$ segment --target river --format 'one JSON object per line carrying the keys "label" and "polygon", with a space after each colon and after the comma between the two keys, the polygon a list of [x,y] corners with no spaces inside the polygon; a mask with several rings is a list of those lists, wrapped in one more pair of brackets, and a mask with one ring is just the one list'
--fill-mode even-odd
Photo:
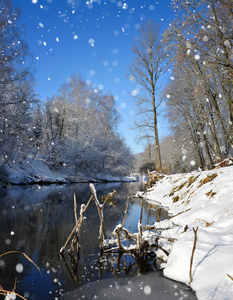
{"label": "river", "polygon": [[[186,286],[164,278],[161,271],[156,271],[157,263],[155,257],[149,262],[146,270],[141,269],[130,256],[117,257],[109,254],[100,257],[98,240],[99,230],[99,217],[93,200],[85,213],[86,219],[83,223],[79,241],[81,246],[79,261],[71,262],[65,250],[65,261],[60,257],[60,250],[75,225],[73,195],[76,194],[78,216],[81,204],[86,204],[91,194],[89,184],[71,184],[73,185],[23,186],[16,186],[1,190],[0,197],[0,255],[9,251],[21,251],[8,254],[0,257],[0,284],[4,289],[12,291],[15,285],[16,276],[16,292],[28,299],[36,300],[59,299],[120,299],[152,299],[196,299],[195,295]],[[98,197],[114,190],[118,191],[116,205],[106,204],[104,208],[104,236],[109,238],[114,227],[123,221],[125,214],[126,195],[130,191],[143,190],[144,182],[130,183],[95,184]],[[137,198],[130,200],[127,220],[125,226],[132,232],[137,232],[137,226],[141,210],[141,200]],[[148,204],[144,202],[143,215],[143,225],[151,225],[156,221],[157,211],[148,208]],[[40,268],[40,272],[33,263],[28,260],[22,253],[26,254]],[[166,218],[167,214],[164,210],[160,218]]]}

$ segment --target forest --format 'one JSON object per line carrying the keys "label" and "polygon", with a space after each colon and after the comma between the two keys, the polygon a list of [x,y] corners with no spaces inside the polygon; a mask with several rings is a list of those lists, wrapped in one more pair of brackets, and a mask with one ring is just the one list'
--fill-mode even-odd
{"label": "forest", "polygon": [[65,169],[74,174],[80,173],[87,175],[103,173],[120,176],[127,174],[133,160],[131,150],[127,147],[124,139],[117,132],[120,116],[116,108],[114,96],[109,93],[105,94],[89,85],[78,75],[71,75],[68,82],[62,85],[56,95],[50,98],[45,102],[40,101],[40,96],[35,93],[34,88],[35,82],[32,56],[29,52],[27,43],[23,39],[23,27],[18,23],[19,11],[13,8],[9,0],[1,1],[0,46],[1,55],[0,60],[0,91],[1,95],[0,100],[0,160],[2,180],[7,178],[8,166],[25,164],[28,157],[45,162],[50,168],[61,172]]}
{"label": "forest", "polygon": [[[222,158],[232,155],[233,137],[233,97],[232,93],[233,51],[232,23],[233,19],[233,2],[224,0],[213,1],[195,0],[176,0],[172,1],[175,18],[164,31],[152,20],[145,20],[133,42],[132,52],[136,58],[129,68],[129,76],[140,88],[140,93],[135,97],[138,110],[135,127],[139,132],[139,140],[145,141],[145,152],[135,157],[118,131],[120,117],[113,94],[93,89],[79,74],[71,74],[68,82],[64,83],[55,95],[43,102],[35,92],[33,56],[29,51],[22,24],[18,22],[20,11],[13,7],[10,0],[0,0],[0,7],[0,126],[0,159],[1,181],[6,180],[9,166],[26,164],[27,158],[43,161],[52,169],[60,171],[67,169],[72,173],[125,175],[134,170],[144,172],[148,169],[156,169],[169,173],[186,172],[197,168],[206,169]],[[169,134],[159,138],[157,122],[157,118],[160,113],[164,114],[169,123]],[[162,87],[158,87],[159,79],[170,77]]]}
{"label": "forest", "polygon": [[[154,168],[154,160],[157,164],[160,158],[162,169],[172,173],[183,172],[188,172],[198,168],[207,169],[220,160],[232,156],[233,136],[233,104],[232,85],[233,57],[232,42],[233,2],[222,0],[215,1],[193,0],[188,1],[174,0],[172,3],[175,17],[166,30],[161,33],[151,19],[139,32],[139,38],[135,39],[134,48],[136,59],[131,69],[135,75],[135,81],[143,86],[145,94],[137,96],[138,114],[142,116],[141,122],[136,122],[135,127],[140,133],[140,138],[146,145],[144,154],[137,158],[139,168],[143,171]],[[162,112],[169,123],[170,133],[158,141],[157,134],[157,118]],[[170,78],[164,86],[159,87],[159,78],[166,76]]]}

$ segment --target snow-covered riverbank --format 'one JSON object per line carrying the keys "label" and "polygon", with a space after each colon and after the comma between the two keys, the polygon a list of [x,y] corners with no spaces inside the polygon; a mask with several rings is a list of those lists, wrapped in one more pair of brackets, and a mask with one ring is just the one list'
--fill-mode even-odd
{"label": "snow-covered riverbank", "polygon": [[[171,227],[173,228],[163,230],[161,234],[163,236],[172,237],[178,240],[174,243],[163,241],[160,245],[170,252],[168,259],[162,250],[158,250],[157,254],[167,262],[163,264],[164,269],[163,274],[169,278],[190,285],[195,292],[199,300],[216,300],[221,299],[228,300],[233,299],[233,166],[228,167],[215,169],[208,171],[197,171],[187,174],[179,174],[166,176],[145,194],[146,200],[152,203],[158,202],[163,206],[168,208],[169,212],[173,217],[168,221],[155,224],[158,227]],[[194,244],[194,229],[197,229],[197,240],[196,247],[193,258],[193,263],[190,278],[190,262]]]}
{"label": "snow-covered riverbank", "polygon": [[139,178],[136,173],[129,176],[121,176],[103,172],[101,173],[91,172],[87,170],[86,174],[76,171],[78,172],[73,171],[69,168],[64,167],[60,167],[55,170],[55,168],[50,168],[48,164],[44,161],[40,159],[34,159],[28,158],[23,164],[17,163],[10,165],[4,167],[6,174],[3,179],[0,173],[0,187],[3,185],[32,184],[48,184],[57,183],[61,184],[65,183],[84,182],[92,181],[95,182],[107,182],[136,181],[143,180],[143,178]]}

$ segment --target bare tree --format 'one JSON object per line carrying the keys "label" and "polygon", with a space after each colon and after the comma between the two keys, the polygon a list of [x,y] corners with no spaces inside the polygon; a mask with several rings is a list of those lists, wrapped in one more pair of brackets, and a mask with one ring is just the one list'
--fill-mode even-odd
{"label": "bare tree", "polygon": [[136,102],[138,114],[141,118],[135,122],[135,128],[142,132],[141,138],[148,138],[148,136],[153,136],[155,140],[157,164],[158,171],[162,171],[162,166],[158,133],[158,108],[161,103],[161,99],[158,95],[159,87],[159,80],[167,70],[167,66],[166,62],[167,54],[165,50],[163,42],[160,37],[160,27],[154,24],[152,19],[143,24],[139,30],[138,34],[132,42],[132,51],[134,55],[134,60],[129,67],[129,77],[137,84],[141,91],[136,93],[137,102]]}
{"label": "bare tree", "polygon": [[[177,15],[174,21],[165,35],[165,40],[171,41],[171,48],[176,50],[173,60],[175,68],[182,66],[186,62],[188,69],[196,76],[195,97],[204,109],[202,116],[206,119],[205,121],[208,126],[217,150],[219,156],[221,157],[221,151],[216,136],[217,130],[215,126],[221,128],[221,133],[225,138],[227,144],[233,148],[233,96],[232,92],[233,82],[233,62],[232,49],[233,45],[232,32],[232,1],[224,0],[219,1],[207,0],[192,0],[188,1],[180,0],[174,0],[173,3]],[[208,103],[202,104],[207,99]]]}

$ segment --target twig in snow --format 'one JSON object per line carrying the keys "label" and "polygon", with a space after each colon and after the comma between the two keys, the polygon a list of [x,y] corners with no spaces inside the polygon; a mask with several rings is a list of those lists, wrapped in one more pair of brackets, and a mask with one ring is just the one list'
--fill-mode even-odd
{"label": "twig in snow", "polygon": [[199,227],[195,228],[193,226],[194,236],[194,243],[191,256],[190,263],[190,283],[191,283],[193,279],[192,276],[192,269],[194,254],[196,248],[197,238],[197,232]]}
{"label": "twig in snow", "polygon": [[233,214],[230,210],[225,208],[225,212],[226,211],[228,215],[233,215]]}
{"label": "twig in snow", "polygon": [[202,219],[197,218],[195,221],[196,223],[196,221],[203,222],[206,228],[207,227],[208,227],[212,225],[215,221],[209,222],[206,221]]}
{"label": "twig in snow", "polygon": [[167,256],[169,256],[169,252],[163,248],[161,246],[157,245],[157,248],[162,250]]}
{"label": "twig in snow", "polygon": [[192,208],[190,208],[184,211],[182,211],[178,213],[177,214],[172,216],[170,219],[175,217],[183,213],[189,212],[188,211]]}
{"label": "twig in snow", "polygon": [[233,282],[233,277],[228,274],[227,275]]}

